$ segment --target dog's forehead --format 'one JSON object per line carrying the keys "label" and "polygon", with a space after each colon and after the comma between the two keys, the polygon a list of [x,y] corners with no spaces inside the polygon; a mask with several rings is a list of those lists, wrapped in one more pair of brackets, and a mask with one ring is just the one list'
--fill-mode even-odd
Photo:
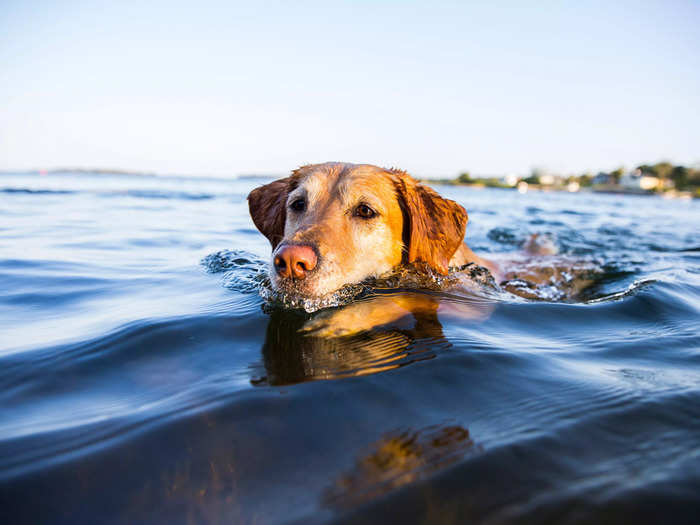
{"label": "dog's forehead", "polygon": [[359,193],[384,194],[393,190],[393,185],[387,171],[372,165],[321,165],[309,170],[299,185],[312,199],[326,198],[335,196],[342,197],[351,197]]}

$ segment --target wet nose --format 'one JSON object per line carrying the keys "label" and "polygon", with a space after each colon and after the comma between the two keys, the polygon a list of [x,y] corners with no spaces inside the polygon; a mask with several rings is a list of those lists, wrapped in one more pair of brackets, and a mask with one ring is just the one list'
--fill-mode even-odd
{"label": "wet nose", "polygon": [[317,257],[313,247],[306,245],[284,245],[279,249],[274,257],[274,264],[277,274],[281,277],[290,277],[301,280],[305,278],[307,273],[312,271],[316,267],[317,261]]}

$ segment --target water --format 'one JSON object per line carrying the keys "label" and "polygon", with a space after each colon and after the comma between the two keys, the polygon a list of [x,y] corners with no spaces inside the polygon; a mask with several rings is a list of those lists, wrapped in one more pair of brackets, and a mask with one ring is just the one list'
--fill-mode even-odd
{"label": "water", "polygon": [[508,523],[695,522],[700,503],[700,203],[640,197],[439,188],[470,211],[467,241],[478,254],[514,251],[532,233],[550,234],[563,254],[600,267],[597,284],[574,304],[516,298],[507,294],[460,294],[387,288],[364,295],[351,304],[370,309],[397,295],[423,293],[435,306],[384,327],[341,338],[323,338],[298,332],[335,309],[311,314],[265,306],[259,292],[270,247],[249,221],[245,196],[261,179],[224,180],[66,174],[44,176],[0,174],[0,514],[4,523],[172,523],[385,522]]}

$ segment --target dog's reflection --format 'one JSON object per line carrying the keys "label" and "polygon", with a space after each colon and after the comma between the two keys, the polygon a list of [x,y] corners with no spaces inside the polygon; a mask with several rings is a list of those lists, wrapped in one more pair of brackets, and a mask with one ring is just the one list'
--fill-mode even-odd
{"label": "dog's reflection", "polygon": [[425,427],[419,430],[403,429],[388,433],[370,447],[366,453],[359,456],[352,468],[335,479],[334,483],[326,489],[322,502],[327,506],[344,509],[354,507],[377,498],[400,487],[425,478],[461,460],[468,454],[481,451],[481,447],[475,444],[467,428],[454,424],[444,424]]}
{"label": "dog's reflection", "polygon": [[272,312],[262,353],[267,377],[255,382],[276,385],[294,383],[317,379],[330,379],[381,372],[433,357],[450,346],[438,317],[438,313],[456,314],[462,319],[484,319],[493,307],[486,303],[469,304],[451,301],[435,294],[415,292],[393,292],[378,295],[358,301],[344,307],[321,312],[310,318],[294,312],[279,310]]}

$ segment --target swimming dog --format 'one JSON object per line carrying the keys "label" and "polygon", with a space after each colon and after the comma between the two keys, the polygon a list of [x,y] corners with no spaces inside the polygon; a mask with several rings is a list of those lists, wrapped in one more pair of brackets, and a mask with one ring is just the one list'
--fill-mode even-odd
{"label": "swimming dog", "polygon": [[[347,285],[386,275],[401,265],[411,264],[427,268],[439,275],[448,275],[451,269],[471,264],[487,269],[498,283],[510,284],[511,291],[527,297],[528,288],[521,283],[540,283],[564,274],[566,269],[551,264],[545,265],[520,264],[516,270],[475,254],[464,241],[468,212],[455,201],[444,198],[431,188],[420,183],[404,171],[363,164],[329,162],[304,166],[293,171],[290,176],[254,189],[248,196],[250,214],[256,227],[267,237],[272,247],[271,283],[274,289],[310,299],[323,297]],[[375,325],[411,310],[416,304],[402,304],[407,300],[397,297],[382,305],[382,312],[373,312],[368,325]],[[525,247],[529,255],[547,255],[554,252],[553,246],[533,236]],[[350,315],[352,326],[363,324],[360,318],[370,314],[371,307],[363,306]],[[525,281],[517,272],[526,274]],[[582,287],[578,282],[575,292]]]}

